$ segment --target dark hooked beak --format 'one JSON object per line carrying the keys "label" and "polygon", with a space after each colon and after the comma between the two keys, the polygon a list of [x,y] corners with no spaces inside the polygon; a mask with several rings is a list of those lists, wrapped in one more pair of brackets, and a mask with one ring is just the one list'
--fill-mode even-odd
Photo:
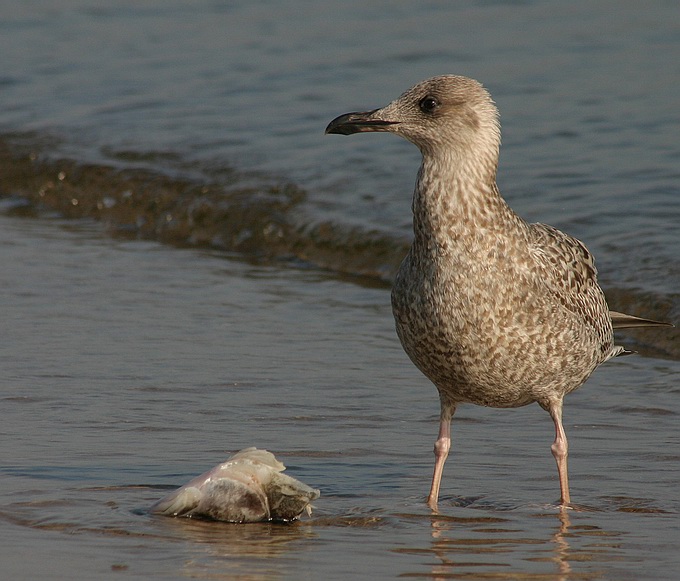
{"label": "dark hooked beak", "polygon": [[365,132],[386,131],[388,126],[397,124],[398,122],[385,120],[374,117],[375,113],[380,109],[366,112],[354,112],[345,114],[338,117],[331,121],[325,130],[325,134],[339,134],[348,135],[361,132]]}

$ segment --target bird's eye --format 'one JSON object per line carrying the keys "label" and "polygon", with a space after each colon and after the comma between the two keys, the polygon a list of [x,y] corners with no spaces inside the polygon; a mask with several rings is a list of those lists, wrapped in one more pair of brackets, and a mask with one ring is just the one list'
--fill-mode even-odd
{"label": "bird's eye", "polygon": [[440,103],[438,99],[432,96],[427,96],[420,100],[419,105],[420,108],[424,113],[431,114],[439,107]]}

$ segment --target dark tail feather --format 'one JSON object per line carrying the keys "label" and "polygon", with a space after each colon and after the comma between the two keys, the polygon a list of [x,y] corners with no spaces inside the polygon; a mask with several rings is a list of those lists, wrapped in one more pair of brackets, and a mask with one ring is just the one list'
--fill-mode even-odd
{"label": "dark tail feather", "polygon": [[[664,326],[668,326],[672,327],[675,326],[669,323],[640,318],[625,314],[613,311],[609,312],[612,323],[614,329],[647,327]],[[623,356],[626,353],[622,353]]]}

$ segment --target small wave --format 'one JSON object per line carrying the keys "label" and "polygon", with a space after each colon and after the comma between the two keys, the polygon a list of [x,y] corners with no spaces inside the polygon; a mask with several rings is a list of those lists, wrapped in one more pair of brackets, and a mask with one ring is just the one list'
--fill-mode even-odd
{"label": "small wave", "polygon": [[[111,163],[84,164],[70,159],[54,159],[53,152],[59,150],[58,142],[48,136],[29,134],[8,134],[0,137],[0,211],[7,214],[26,216],[58,215],[70,219],[91,219],[101,222],[111,235],[154,240],[182,247],[201,247],[222,250],[256,261],[283,261],[298,265],[307,264],[339,274],[354,277],[363,284],[389,285],[406,251],[410,240],[388,231],[372,230],[328,220],[311,219],[306,192],[294,184],[269,176],[243,172],[215,163],[208,165],[189,163],[176,154],[164,152],[104,152]],[[680,294],[659,295],[627,289],[605,289],[612,309],[665,321],[676,321],[680,315]],[[642,354],[680,360],[680,329],[662,328],[630,332],[633,347]]]}
{"label": "small wave", "polygon": [[314,221],[304,214],[306,192],[295,185],[266,176],[240,172],[229,168],[206,167],[204,171],[183,167],[183,162],[171,154],[107,152],[112,161],[111,165],[79,163],[69,159],[52,159],[41,150],[47,140],[38,136],[14,134],[0,137],[0,170],[2,177],[0,208],[5,213],[28,216],[57,215],[70,219],[93,219],[101,222],[111,234],[153,240],[184,247],[207,247],[237,253],[251,259],[282,260],[308,263],[318,267],[349,275],[373,277],[385,282],[390,280],[406,250],[408,241],[396,239],[388,233],[343,226],[326,221]]}

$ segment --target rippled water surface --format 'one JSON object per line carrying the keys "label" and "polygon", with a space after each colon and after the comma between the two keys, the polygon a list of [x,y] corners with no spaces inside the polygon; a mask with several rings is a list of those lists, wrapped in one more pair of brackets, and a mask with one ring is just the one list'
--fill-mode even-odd
{"label": "rippled water surface", "polygon": [[[680,33],[675,2],[315,2],[114,2],[29,0],[4,8],[0,34],[0,301],[2,312],[0,352],[0,565],[6,578],[273,579],[421,578],[500,579],[675,579],[680,565],[680,435],[680,336],[677,329],[621,335],[620,341],[640,353],[608,363],[565,403],[574,509],[559,510],[550,417],[536,405],[509,411],[464,406],[453,420],[453,450],[445,471],[440,515],[425,510],[439,410],[435,389],[410,364],[394,335],[388,285],[409,241],[411,192],[419,159],[415,148],[390,136],[323,136],[324,125],[339,113],[381,106],[422,77],[449,72],[473,76],[488,86],[500,108],[504,132],[499,184],[510,204],[527,219],[551,223],[583,239],[594,253],[612,307],[645,316],[680,322],[680,188],[677,88],[680,78]],[[322,491],[312,516],[292,525],[236,525],[150,516],[145,509],[166,493],[247,445],[271,449],[295,477]]]}

